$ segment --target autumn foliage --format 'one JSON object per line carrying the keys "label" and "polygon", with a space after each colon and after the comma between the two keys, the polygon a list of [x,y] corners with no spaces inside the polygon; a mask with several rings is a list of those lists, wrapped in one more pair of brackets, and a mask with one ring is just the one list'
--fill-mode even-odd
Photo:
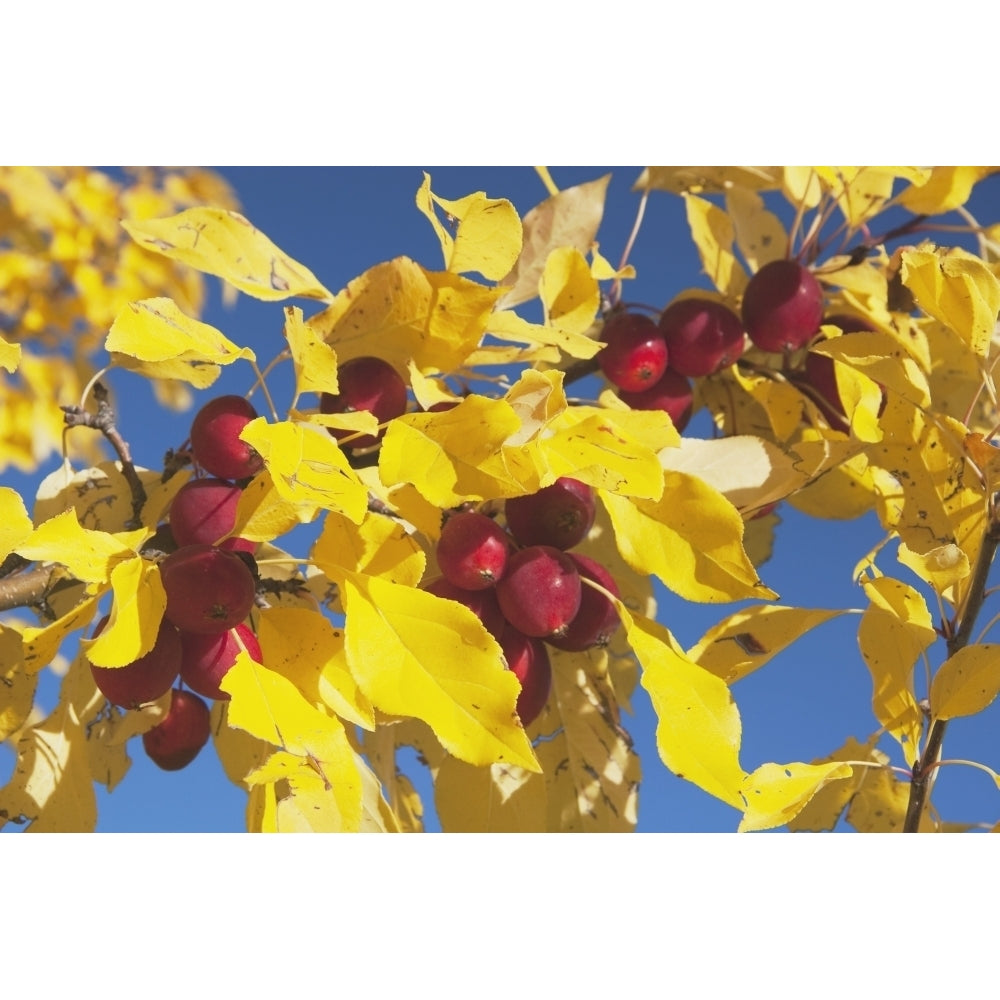
{"label": "autumn foliage", "polygon": [[[614,264],[599,240],[608,176],[560,191],[542,169],[549,196],[522,218],[500,191],[443,198],[425,173],[414,204],[440,241],[441,261],[395,257],[330,290],[238,212],[235,194],[209,171],[137,171],[117,179],[95,170],[0,169],[0,463],[27,472],[49,469],[32,497],[0,486],[0,733],[17,762],[0,796],[0,822],[37,830],[92,830],[96,823],[95,781],[114,789],[136,751],[179,773],[200,752],[217,752],[230,779],[246,791],[248,831],[420,831],[427,808],[398,759],[412,747],[433,781],[435,809],[443,830],[630,831],[637,825],[642,772],[622,708],[640,683],[656,709],[658,763],[733,809],[733,829],[951,830],[932,804],[948,727],[985,710],[1000,690],[1000,656],[975,633],[1000,532],[993,478],[1000,470],[994,365],[1000,354],[1000,232],[964,209],[985,168],[646,168],[634,182],[637,210],[651,198],[681,198],[705,280],[668,303],[630,303],[629,247]],[[853,611],[782,604],[767,583],[767,561],[784,502],[816,518],[847,519],[874,510],[886,537],[874,551],[857,553],[857,646],[872,679],[871,733],[806,762],[744,760],[738,683],[822,623]],[[174,452],[135,456],[109,391],[147,378],[164,408],[191,410]],[[274,347],[267,359],[200,319],[205,275],[274,306]],[[686,649],[657,615],[653,578],[686,602],[739,605]],[[68,661],[57,706],[43,718],[33,708],[40,673]],[[978,253],[948,246],[934,226],[947,213],[977,238]],[[246,398],[212,391],[224,365],[246,371]],[[279,364],[295,371],[292,398],[278,398],[268,379]],[[699,410],[711,415],[712,437],[692,437],[687,424]],[[302,524],[317,529],[305,554],[289,542]],[[572,393],[586,377],[599,384],[591,399]]]}

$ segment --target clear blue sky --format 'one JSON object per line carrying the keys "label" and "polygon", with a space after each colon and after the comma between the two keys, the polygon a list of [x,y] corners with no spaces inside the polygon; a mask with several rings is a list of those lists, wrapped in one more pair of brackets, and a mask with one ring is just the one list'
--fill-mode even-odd
{"label": "clear blue sky", "polygon": [[[431,268],[441,266],[439,246],[431,228],[413,204],[422,168],[222,168],[238,193],[246,216],[292,257],[309,267],[327,287],[335,290],[376,263],[405,253]],[[851,735],[863,740],[877,727],[870,710],[871,681],[856,646],[857,618],[848,615],[821,626],[734,689],[744,723],[742,763],[749,770],[766,761],[808,760],[829,753]],[[99,793],[99,831],[236,831],[244,829],[245,794],[226,780],[211,745],[184,771],[166,774],[150,764],[136,740],[132,747],[133,768],[113,794]],[[882,537],[874,516],[848,523],[810,520],[784,505],[773,558],[761,568],[763,580],[787,603],[807,607],[862,607],[863,596],[850,577],[856,561]],[[634,696],[635,715],[624,719],[643,761],[638,830],[707,832],[735,830],[739,814],[666,771],[652,741],[656,721],[643,690]],[[631,260],[639,271],[625,298],[663,307],[684,288],[709,287],[688,232],[680,199],[663,192],[652,195]],[[133,453],[139,462],[157,466],[165,449],[179,445],[186,435],[188,417],[148,419],[149,391],[140,378],[119,371],[110,377]],[[477,190],[510,199],[522,214],[545,197],[545,189],[531,167],[428,168],[436,194],[453,199]],[[217,281],[210,279],[211,302],[203,317],[239,344],[252,347],[264,363],[282,348],[281,304],[266,304],[242,296],[233,310],[221,307]],[[603,254],[617,262],[633,222],[639,196],[630,190],[639,168],[551,168],[561,188],[613,172],[605,218],[598,236]],[[1000,794],[981,772],[951,767],[938,783],[934,801],[948,820],[994,820],[1000,813]],[[947,737],[946,754],[1000,765],[995,735],[1000,707],[951,726]],[[686,647],[735,607],[686,605],[658,587],[659,617]],[[981,221],[1000,221],[1000,177],[983,183],[971,208]],[[245,392],[251,381],[249,369],[236,364],[202,398],[221,392]],[[432,795],[421,765],[403,759],[403,767],[424,792],[425,806],[432,807]],[[703,413],[690,424],[688,435],[710,436],[708,419]],[[0,779],[6,780],[12,754],[0,749]],[[55,697],[50,686],[42,697]]]}

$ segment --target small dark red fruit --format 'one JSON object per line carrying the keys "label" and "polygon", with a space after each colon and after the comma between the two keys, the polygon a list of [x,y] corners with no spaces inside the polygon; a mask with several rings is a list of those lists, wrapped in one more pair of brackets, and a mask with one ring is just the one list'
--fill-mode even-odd
{"label": "small dark red fruit", "polygon": [[579,610],[581,599],[581,580],[576,565],[566,553],[552,546],[537,545],[524,548],[514,554],[509,561],[506,574],[496,587],[497,597],[502,611],[508,623],[527,635],[538,638],[547,638],[564,634]]}
{"label": "small dark red fruit", "polygon": [[597,356],[602,371],[607,378],[617,386],[628,391],[639,391],[656,382],[666,369],[668,362],[668,350],[662,334],[654,321],[645,315],[618,312],[611,315],[605,323],[600,340],[607,345]]}
{"label": "small dark red fruit", "polygon": [[444,576],[456,586],[470,590],[485,589],[494,585],[503,575],[507,563],[509,547],[507,534],[495,521],[481,513],[467,511],[451,516],[443,527],[436,549],[438,563]]}
{"label": "small dark red fruit", "polygon": [[254,605],[256,586],[253,574],[241,555],[206,544],[196,544],[179,548],[159,564],[161,578],[167,597],[165,617],[183,631],[207,633],[219,633],[227,631],[243,621]]}
{"label": "small dark red fruit", "polygon": [[547,701],[552,687],[552,669],[548,652],[540,639],[530,637],[512,628],[508,628],[499,643],[509,669],[514,673],[521,685],[521,690],[516,703],[516,710],[523,726],[527,727],[539,716]]}
{"label": "small dark red fruit", "polygon": [[[407,404],[406,384],[394,367],[382,359],[374,356],[352,358],[339,367],[338,374],[339,394],[322,393],[320,403],[320,411],[325,414],[370,411],[381,425],[406,412]],[[353,436],[356,432],[335,428],[328,428],[331,435],[353,448],[366,448],[377,444],[385,431],[380,431],[377,436],[369,435]]]}
{"label": "small dark red fruit", "polygon": [[263,460],[256,450],[238,438],[244,427],[258,415],[254,407],[244,398],[236,395],[224,395],[211,400],[202,407],[193,420],[190,433],[191,449],[197,464],[211,475],[223,479],[239,480],[253,476],[263,467]]}
{"label": "small dark red fruit", "polygon": [[745,290],[742,306],[742,320],[747,333],[756,346],[766,351],[781,352],[801,348],[818,332],[823,314],[823,294],[820,284],[809,270],[794,260],[780,259],[766,264],[751,278]]}
{"label": "small dark red fruit", "polygon": [[[580,651],[596,646],[605,647],[620,624],[620,617],[615,606],[603,593],[584,583],[582,587],[580,608],[564,635],[550,638],[549,643],[565,651]],[[569,553],[570,557],[575,563],[582,578],[591,580],[620,599],[620,591],[614,579],[606,568],[591,558],[575,553]]]}
{"label": "small dark red fruit", "polygon": [[179,490],[170,506],[170,524],[176,544],[180,546],[200,543],[217,544],[221,549],[254,552],[258,544],[239,537],[231,537],[220,543],[220,539],[233,529],[237,508],[242,491],[233,483],[215,478],[191,479]]}
{"label": "small dark red fruit", "polygon": [[230,694],[221,690],[220,682],[235,662],[242,649],[236,637],[238,635],[250,657],[258,663],[262,663],[262,653],[256,637],[245,624],[237,624],[234,629],[218,634],[181,632],[182,654],[180,672],[181,680],[191,689],[204,697],[214,700],[231,700]]}
{"label": "small dark red fruit", "polygon": [[698,377],[710,375],[736,361],[743,352],[745,337],[742,323],[737,315],[721,303],[701,298],[690,298],[675,302],[666,308],[660,317],[659,325],[668,349],[671,369],[687,377]]}
{"label": "small dark red fruit", "polygon": [[498,602],[495,589],[468,590],[453,585],[443,575],[424,587],[426,591],[444,599],[456,601],[468,608],[479,618],[485,628],[494,638],[499,639],[505,630],[506,622]]}
{"label": "small dark red fruit", "polygon": [[206,703],[196,694],[180,689],[173,689],[169,711],[161,722],[142,736],[143,746],[150,759],[162,769],[172,771],[182,769],[191,763],[209,739],[211,729],[210,712]]}
{"label": "small dark red fruit", "polygon": [[690,381],[684,376],[669,367],[659,381],[653,386],[639,393],[619,392],[619,398],[634,410],[661,410],[667,413],[678,431],[683,431],[691,418],[693,407],[693,391]]}
{"label": "small dark red fruit", "polygon": [[[177,677],[180,670],[182,651],[180,634],[170,622],[164,619],[161,623],[154,646],[149,652],[131,664],[119,668],[101,667],[91,664],[92,675],[99,690],[113,704],[128,709],[132,709],[156,700],[167,692]],[[96,626],[92,637],[96,638],[107,625],[110,616],[105,616]]]}
{"label": "small dark red fruit", "polygon": [[505,514],[508,527],[515,540],[522,546],[547,545],[563,550],[569,549],[584,539],[593,525],[595,514],[595,498],[592,486],[570,477],[559,477],[555,482],[533,494],[506,499]]}

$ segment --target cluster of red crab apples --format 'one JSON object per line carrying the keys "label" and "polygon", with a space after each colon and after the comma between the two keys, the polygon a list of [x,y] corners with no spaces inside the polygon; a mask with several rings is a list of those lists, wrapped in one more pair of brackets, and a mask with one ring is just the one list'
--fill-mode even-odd
{"label": "cluster of red crab apples", "polygon": [[[631,409],[667,411],[678,430],[683,430],[691,417],[693,401],[692,378],[707,377],[736,362],[743,353],[747,339],[761,350],[788,357],[814,340],[823,323],[833,324],[846,333],[874,329],[863,318],[849,315],[824,316],[823,291],[813,272],[795,260],[783,259],[768,263],[751,278],[744,292],[740,316],[720,302],[700,297],[681,298],[668,306],[655,321],[647,315],[619,309],[608,315],[601,337],[606,346],[597,356],[602,371]],[[846,433],[848,428],[837,386],[833,361],[822,355],[810,353],[784,374],[816,403],[832,428]]]}

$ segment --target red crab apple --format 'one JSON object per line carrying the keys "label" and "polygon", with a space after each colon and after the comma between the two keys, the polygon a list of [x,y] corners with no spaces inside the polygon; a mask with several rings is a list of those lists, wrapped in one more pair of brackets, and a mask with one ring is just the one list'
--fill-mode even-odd
{"label": "red crab apple", "polygon": [[452,515],[444,525],[436,549],[438,563],[444,576],[456,586],[470,590],[485,589],[494,585],[503,575],[507,563],[509,546],[507,533],[488,516],[474,511],[468,511]]}
{"label": "red crab apple", "polygon": [[[603,593],[584,583],[582,587],[580,608],[564,635],[550,638],[548,642],[559,649],[576,652],[596,646],[605,646],[620,624],[620,617],[615,606]],[[620,599],[620,591],[614,579],[606,568],[591,558],[575,553],[569,553],[570,557],[576,565],[582,578],[593,581]]]}
{"label": "red crab apple", "polygon": [[654,321],[645,315],[618,312],[611,315],[605,324],[600,338],[606,345],[597,356],[602,371],[607,378],[617,386],[628,391],[639,391],[656,382],[666,369],[668,361],[668,350],[662,334]]}
{"label": "red crab apple", "polygon": [[654,386],[638,393],[619,392],[620,399],[633,409],[642,410],[661,410],[667,413],[678,431],[683,431],[691,418],[693,406],[693,393],[690,381],[684,376],[669,367]]}
{"label": "red crab apple", "polygon": [[158,725],[143,734],[142,741],[147,755],[162,769],[170,771],[182,769],[191,763],[209,739],[211,727],[208,705],[196,694],[180,689],[172,689],[169,711]]}
{"label": "red crab apple", "polygon": [[241,555],[206,544],[195,544],[178,548],[158,565],[167,600],[165,618],[184,631],[207,633],[222,633],[242,622],[253,606],[256,590],[255,577]]}
{"label": "red crab apple", "polygon": [[490,634],[499,639],[506,628],[506,621],[500,608],[494,588],[475,590],[469,590],[458,587],[442,576],[423,587],[428,592],[445,599],[452,600],[464,605],[476,615]]}
{"label": "red crab apple", "polygon": [[[370,411],[381,425],[406,412],[407,404],[406,384],[394,367],[382,359],[374,356],[364,356],[351,359],[339,367],[338,374],[339,394],[322,393],[320,403],[320,411],[325,414]],[[355,432],[336,428],[328,428],[330,434],[339,440],[351,438],[344,443],[351,448],[366,448],[376,444],[383,434],[354,436]]]}
{"label": "red crab apple", "polygon": [[238,437],[245,426],[258,415],[254,407],[243,397],[235,395],[224,395],[211,400],[202,407],[193,420],[190,433],[191,449],[196,463],[213,476],[223,479],[239,480],[253,476],[263,467],[263,460],[257,451]]}
{"label": "red crab apple", "polygon": [[217,544],[220,549],[254,552],[258,544],[239,537],[231,537],[220,543],[219,539],[231,531],[235,522],[237,507],[242,491],[233,483],[215,478],[189,480],[178,492],[171,503],[170,514],[170,524],[175,541],[178,546],[201,543]]}
{"label": "red crab apple", "polygon": [[196,693],[213,700],[231,700],[230,694],[221,690],[220,683],[244,647],[253,660],[262,664],[262,652],[256,637],[245,624],[237,624],[235,628],[220,634],[181,632],[182,654],[180,672],[181,680]]}
{"label": "red crab apple", "polygon": [[687,377],[698,377],[710,375],[736,361],[743,351],[745,337],[742,323],[737,315],[721,303],[701,298],[690,298],[674,302],[661,313],[659,325],[668,349],[671,369]]}
{"label": "red crab apple", "polygon": [[[91,664],[92,675],[99,690],[113,704],[128,709],[136,708],[143,704],[154,701],[166,693],[177,678],[181,665],[182,648],[180,634],[170,622],[164,619],[160,625],[154,646],[149,652],[132,663],[123,667],[101,667]],[[96,626],[92,637],[96,638],[103,630],[110,619],[106,615]]]}
{"label": "red crab apple", "polygon": [[515,540],[522,546],[547,545],[563,550],[569,549],[584,539],[592,527],[595,515],[595,500],[593,487],[571,477],[559,477],[555,482],[533,494],[506,499],[505,514],[508,527]]}
{"label": "red crab apple", "polygon": [[509,669],[514,673],[521,685],[521,691],[516,702],[516,710],[523,726],[527,727],[538,717],[548,700],[552,683],[552,671],[550,658],[544,644],[540,639],[530,637],[510,627],[500,640],[500,646]]}
{"label": "red crab apple", "polygon": [[509,561],[507,571],[496,587],[498,602],[507,622],[528,636],[545,638],[564,634],[579,610],[581,599],[581,582],[577,566],[566,553],[552,546],[537,545],[524,548],[514,554]]}
{"label": "red crab apple", "polygon": [[750,280],[744,292],[742,307],[742,320],[747,333],[756,346],[766,351],[781,352],[798,349],[807,343],[819,330],[823,313],[823,295],[821,285],[809,270],[794,260],[782,259],[772,261],[760,269]]}

